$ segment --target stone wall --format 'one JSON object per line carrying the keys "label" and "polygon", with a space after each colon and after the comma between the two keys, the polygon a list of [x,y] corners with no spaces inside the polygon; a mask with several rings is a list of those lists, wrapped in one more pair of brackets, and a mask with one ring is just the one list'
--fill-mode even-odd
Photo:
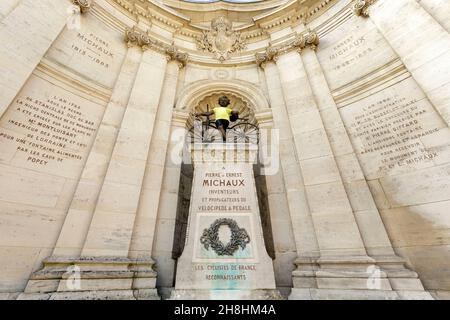
{"label": "stone wall", "polygon": [[[345,18],[341,12],[343,24],[322,36],[318,57],[348,133],[358,160],[396,252],[407,259],[414,270],[418,272],[426,288],[432,290],[448,290],[449,233],[450,221],[447,214],[450,196],[449,183],[449,130],[448,125],[430,101],[422,88],[404,65],[403,58],[396,53],[372,20],[353,16]],[[368,210],[366,196],[347,183],[349,197],[355,200],[352,204],[354,211]],[[444,13],[446,4],[438,1],[421,1],[424,6],[438,20]],[[427,40],[435,44],[442,42],[439,37],[449,37],[442,31],[438,34],[427,32]],[[391,18],[399,24],[405,23],[405,18],[394,14]],[[355,174],[344,169],[340,174],[351,176]],[[396,41],[400,41],[401,34],[396,34]],[[411,24],[418,20],[411,19]]]}
{"label": "stone wall", "polygon": [[[270,15],[257,15],[253,25],[241,28],[248,42],[245,49],[224,53],[220,62],[216,53],[198,49],[197,37],[208,28],[212,15],[187,11],[178,14],[150,3],[153,11],[147,15],[120,7],[116,0],[97,0],[94,8],[78,16],[66,16],[72,1],[2,0],[0,10],[0,68],[5,76],[0,79],[0,217],[0,293],[22,292],[33,272],[40,270],[47,257],[129,259],[155,261],[158,274],[157,285],[165,297],[175,281],[175,259],[179,254],[187,201],[190,175],[178,162],[180,130],[186,127],[189,111],[214,88],[240,97],[252,108],[260,128],[280,129],[280,160],[278,173],[263,178],[265,223],[272,228],[275,280],[286,295],[292,287],[305,286],[299,271],[332,263],[345,269],[357,262],[363,266],[401,263],[395,255],[405,258],[409,269],[417,272],[426,289],[444,297],[450,286],[450,222],[447,211],[450,206],[449,58],[450,48],[450,6],[443,0],[398,0],[395,5],[386,0],[379,0],[370,6],[367,14],[355,14],[351,0],[325,1],[326,6],[285,8]],[[406,290],[391,281],[386,290]],[[184,14],[190,13],[201,26],[190,23]],[[312,33],[321,39],[301,42]],[[336,285],[329,279],[324,279],[325,286]],[[239,17],[248,21],[251,13]]]}

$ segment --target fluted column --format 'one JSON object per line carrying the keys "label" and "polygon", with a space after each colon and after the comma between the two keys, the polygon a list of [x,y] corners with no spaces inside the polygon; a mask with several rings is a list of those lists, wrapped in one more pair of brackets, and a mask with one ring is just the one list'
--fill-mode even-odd
{"label": "fluted column", "polygon": [[103,184],[114,147],[130,96],[142,56],[142,50],[138,47],[134,46],[129,48],[123,63],[111,97],[100,125],[93,145],[83,171],[53,253],[52,255],[77,257],[80,255],[88,230],[97,201],[100,192]]}
{"label": "fluted column", "polygon": [[301,168],[303,179],[302,183],[306,191],[307,199],[313,220],[322,260],[328,256],[333,258],[358,257],[365,260],[366,252],[341,178],[323,124],[300,54],[295,50],[291,50],[285,53],[281,52],[276,62],[279,72],[287,110],[294,141],[294,146]]}
{"label": "fluted column", "polygon": [[[449,125],[450,121],[450,34],[415,0],[377,0],[365,1],[359,0],[355,2],[356,14],[362,12],[361,16],[370,16],[371,21],[375,24],[381,33],[398,55],[408,70],[445,121]],[[358,5],[363,8],[358,11]]]}
{"label": "fluted column", "polygon": [[141,192],[144,175],[149,153],[157,111],[160,99],[167,63],[165,52],[144,34],[140,34],[136,39],[130,34],[130,41],[144,42],[143,46],[146,50],[143,55],[120,130],[98,200],[86,240],[82,252],[82,256],[103,256],[128,257],[130,244]]}
{"label": "fluted column", "polygon": [[169,142],[171,123],[180,68],[184,67],[187,60],[187,55],[177,54],[175,49],[172,54],[168,56],[169,61],[167,66],[161,98],[153,131],[153,134],[140,198],[139,206],[136,217],[132,240],[130,248],[130,258],[151,258],[153,241],[160,200],[166,155]]}
{"label": "fluted column", "polygon": [[283,174],[283,180],[289,207],[298,257],[298,259],[310,261],[312,259],[318,257],[319,251],[317,241],[308,203],[305,192],[302,174],[300,170],[297,154],[294,144],[292,132],[286,107],[278,71],[274,61],[265,61],[260,64],[264,70],[273,116],[274,128],[279,130],[280,142],[279,141],[281,167]]}
{"label": "fluted column", "polygon": [[[0,50],[0,118],[23,86],[52,44],[64,28],[67,20],[67,9],[73,2],[69,0],[61,0],[57,1],[51,0],[21,0],[7,16],[1,21],[0,28],[0,41],[1,45]],[[8,5],[15,4],[7,0]]]}

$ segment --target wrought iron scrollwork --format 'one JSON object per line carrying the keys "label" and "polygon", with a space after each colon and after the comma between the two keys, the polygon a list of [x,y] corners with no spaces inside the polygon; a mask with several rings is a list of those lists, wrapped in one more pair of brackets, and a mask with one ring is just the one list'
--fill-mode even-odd
{"label": "wrought iron scrollwork", "polygon": [[[231,256],[241,247],[243,251],[249,242],[250,244],[250,238],[247,232],[244,228],[240,228],[235,220],[228,218],[221,218],[213,222],[210,227],[204,230],[202,235],[200,241],[207,250],[211,247],[213,251],[220,256]],[[231,231],[231,238],[230,242],[225,245],[220,241],[219,236],[219,228],[224,225],[227,225]]]}

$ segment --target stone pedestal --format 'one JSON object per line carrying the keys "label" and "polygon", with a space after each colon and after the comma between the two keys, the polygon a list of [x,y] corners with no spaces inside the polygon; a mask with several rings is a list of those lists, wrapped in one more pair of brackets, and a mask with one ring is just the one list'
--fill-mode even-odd
{"label": "stone pedestal", "polygon": [[44,261],[44,268],[32,275],[23,293],[19,295],[18,300],[100,300],[150,300],[159,299],[155,286],[156,282],[156,273],[153,269],[154,262],[150,260],[135,260],[119,257],[88,257],[73,259],[62,257],[52,257]]}
{"label": "stone pedestal", "polygon": [[296,259],[297,268],[293,273],[294,287],[288,299],[295,300],[408,300],[433,300],[432,296],[424,288],[417,274],[404,266],[405,262],[402,258],[390,256],[376,259],[366,256],[354,257],[332,256],[313,259]]}
{"label": "stone pedestal", "polygon": [[253,168],[257,155],[257,146],[232,144],[201,144],[192,146],[191,153],[195,168],[188,226],[184,251],[178,262],[175,289],[172,294],[172,299],[279,299],[280,295],[276,288],[272,262],[265,248],[256,192]]}

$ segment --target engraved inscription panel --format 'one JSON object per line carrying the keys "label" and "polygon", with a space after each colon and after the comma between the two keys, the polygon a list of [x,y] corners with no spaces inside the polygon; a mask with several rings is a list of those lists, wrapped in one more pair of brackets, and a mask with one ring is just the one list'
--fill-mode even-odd
{"label": "engraved inscription panel", "polygon": [[332,90],[336,89],[353,81],[363,76],[395,59],[396,55],[373,24],[369,20],[356,18],[352,18],[340,27],[321,38],[320,50],[317,51],[318,58]]}
{"label": "engraved inscription panel", "polygon": [[409,78],[398,84],[348,106],[341,108],[341,114],[354,145],[364,171],[369,179],[377,178],[386,175],[391,175],[408,172],[438,164],[449,158],[449,147],[442,138],[442,134],[449,135],[448,128],[412,78]]}
{"label": "engraved inscription panel", "polygon": [[102,23],[95,19],[90,19],[83,16],[81,18],[80,29],[65,29],[52,46],[45,57],[72,70],[77,73],[111,89],[119,72],[126,51],[126,47],[123,41],[123,35],[116,31],[109,29]]}
{"label": "engraved inscription panel", "polygon": [[10,106],[0,121],[0,148],[2,152],[0,156],[0,163],[30,169],[55,175],[73,178],[77,177],[85,161],[91,145],[93,141],[104,110],[104,107],[89,101],[54,85],[33,75],[21,92]]}

